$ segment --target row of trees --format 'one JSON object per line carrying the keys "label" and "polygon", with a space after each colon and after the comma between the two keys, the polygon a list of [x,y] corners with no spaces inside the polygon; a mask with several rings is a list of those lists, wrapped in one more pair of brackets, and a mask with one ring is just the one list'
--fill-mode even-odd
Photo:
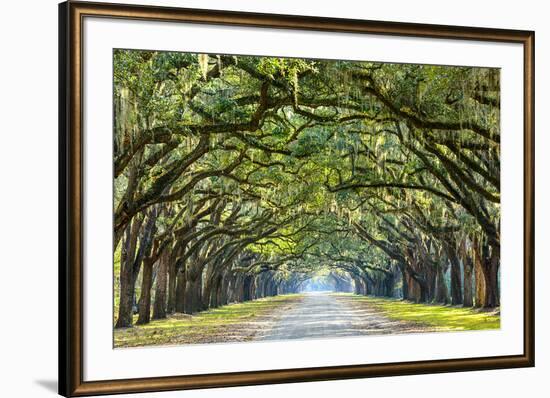
{"label": "row of trees", "polygon": [[114,134],[114,245],[119,294],[116,327],[131,327],[135,311],[140,324],[173,312],[192,313],[228,303],[300,290],[313,275],[326,275],[337,290],[354,289],[357,293],[401,297],[418,302],[451,303],[455,305],[493,307],[499,306],[498,284],[500,257],[499,216],[500,212],[499,73],[497,69],[384,64],[376,63],[116,50],[114,56],[115,119]]}

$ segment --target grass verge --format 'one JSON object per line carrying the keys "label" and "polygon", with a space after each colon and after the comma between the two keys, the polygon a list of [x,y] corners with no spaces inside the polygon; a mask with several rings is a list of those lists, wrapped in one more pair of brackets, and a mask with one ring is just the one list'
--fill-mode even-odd
{"label": "grass verge", "polygon": [[177,314],[171,315],[166,319],[153,321],[146,325],[135,326],[131,328],[115,329],[114,336],[114,348],[159,345],[170,345],[216,343],[228,342],[247,341],[253,338],[257,331],[265,329],[274,319],[279,310],[298,302],[302,299],[303,295],[291,294],[260,299],[243,303],[231,304],[199,313],[195,315]]}
{"label": "grass verge", "polygon": [[370,306],[392,320],[413,322],[433,327],[440,331],[481,330],[500,329],[500,316],[494,312],[489,312],[471,308],[463,308],[431,304],[418,304],[396,299],[381,298],[349,294],[348,296],[353,302],[360,303]]}

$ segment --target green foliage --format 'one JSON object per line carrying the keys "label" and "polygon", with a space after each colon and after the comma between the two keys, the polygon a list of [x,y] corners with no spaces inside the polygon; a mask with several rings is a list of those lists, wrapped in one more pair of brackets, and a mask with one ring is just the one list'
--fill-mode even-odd
{"label": "green foliage", "polygon": [[[280,272],[281,280],[289,280],[295,273],[343,270],[376,279],[421,258],[427,269],[447,260],[441,254],[450,231],[471,250],[474,240],[498,246],[500,217],[499,76],[498,69],[262,57],[123,50],[114,51],[115,140],[114,151],[115,174],[114,189],[115,235],[119,237],[133,217],[146,216],[151,209],[157,209],[155,247],[167,247],[183,256],[194,244],[197,248],[192,261],[237,272]],[[255,264],[240,264],[238,259],[252,256]]]}

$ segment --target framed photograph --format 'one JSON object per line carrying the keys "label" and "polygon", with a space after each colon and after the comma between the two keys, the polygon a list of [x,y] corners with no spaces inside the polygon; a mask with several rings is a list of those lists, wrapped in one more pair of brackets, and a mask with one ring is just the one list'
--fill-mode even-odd
{"label": "framed photograph", "polygon": [[59,241],[59,390],[63,396],[75,396],[325,380],[534,366],[534,31],[525,31],[79,2],[69,1],[59,5],[60,234]]}

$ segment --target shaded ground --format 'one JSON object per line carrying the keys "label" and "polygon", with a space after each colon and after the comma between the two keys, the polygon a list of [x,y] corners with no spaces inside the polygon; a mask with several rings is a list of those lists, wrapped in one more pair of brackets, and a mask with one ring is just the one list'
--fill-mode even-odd
{"label": "shaded ground", "polygon": [[381,334],[393,334],[467,330],[496,329],[500,328],[500,318],[497,314],[476,310],[437,305],[415,304],[399,300],[368,297],[349,294],[323,293],[296,295],[284,295],[242,303],[229,305],[194,315],[176,314],[164,320],[154,321],[147,325],[115,330],[115,348],[154,345],[171,345],[240,342],[255,340],[276,340],[314,338],[324,338]]}

